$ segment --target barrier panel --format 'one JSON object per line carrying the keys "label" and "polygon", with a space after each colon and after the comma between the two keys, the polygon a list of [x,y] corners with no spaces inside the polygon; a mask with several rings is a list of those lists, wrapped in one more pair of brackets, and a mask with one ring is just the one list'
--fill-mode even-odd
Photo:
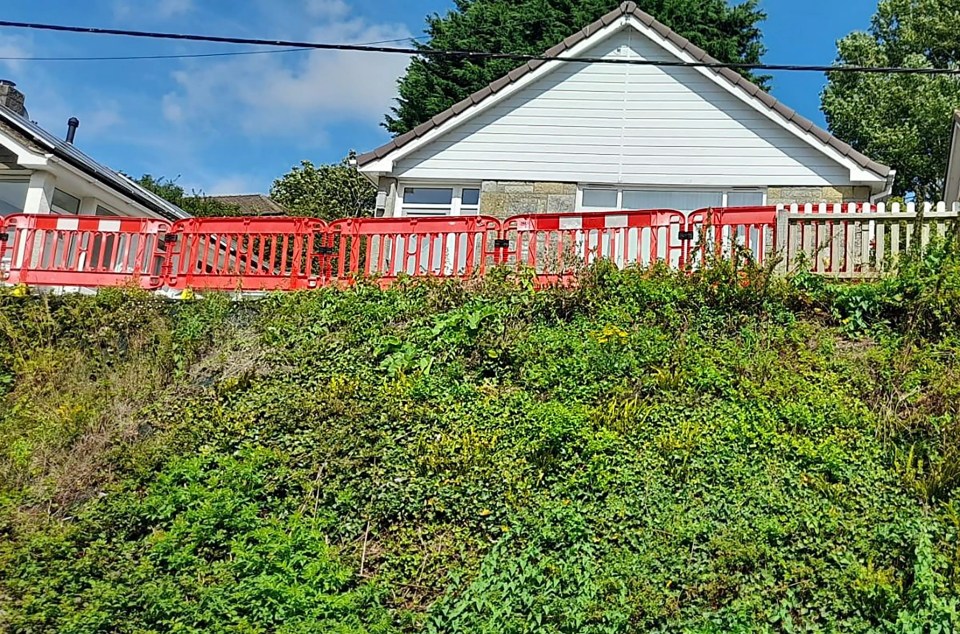
{"label": "barrier panel", "polygon": [[750,206],[727,208],[709,208],[690,213],[689,222],[697,252],[697,265],[701,262],[707,246],[714,248],[716,256],[729,257],[735,245],[748,252],[757,264],[762,264],[776,250],[777,206]]}
{"label": "barrier panel", "polygon": [[331,254],[329,229],[322,220],[290,217],[254,217],[250,218],[196,218],[175,222],[166,240],[167,256],[165,270],[166,285],[173,289],[190,289],[257,291],[310,289],[325,285],[329,279]]}
{"label": "barrier panel", "polygon": [[332,277],[339,281],[348,282],[357,275],[374,276],[386,283],[401,275],[464,278],[485,273],[486,269],[499,262],[498,249],[501,225],[496,218],[481,216],[453,217],[353,218],[336,221],[330,225],[330,237],[333,253],[331,264]]}
{"label": "barrier panel", "polygon": [[5,239],[2,261],[7,283],[64,287],[103,287],[136,284],[145,289],[154,289],[162,286],[162,253],[157,247],[171,227],[169,222],[155,219],[42,215],[11,215],[4,220]]}
{"label": "barrier panel", "polygon": [[503,264],[530,266],[543,281],[558,281],[573,275],[578,268],[589,265],[600,259],[610,260],[620,267],[647,265],[659,261],[670,261],[674,249],[683,249],[677,241],[685,222],[684,214],[671,210],[644,210],[636,211],[594,212],[575,214],[534,214],[512,217],[504,221],[502,242],[509,245],[502,260]]}

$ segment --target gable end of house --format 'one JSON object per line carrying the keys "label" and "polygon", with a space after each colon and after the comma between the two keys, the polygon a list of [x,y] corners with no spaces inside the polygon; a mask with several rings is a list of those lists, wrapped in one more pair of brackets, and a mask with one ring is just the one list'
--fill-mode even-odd
{"label": "gable end of house", "polygon": [[[689,62],[719,63],[704,51],[636,7],[635,2],[628,2],[547,51],[542,58],[530,61],[429,120],[379,148],[358,157],[359,169],[381,185],[380,209],[389,214],[389,202],[403,196],[400,180],[410,184],[468,180],[480,185],[489,181],[584,183],[696,187],[697,181],[683,172],[674,179],[644,179],[621,169],[618,175],[587,170],[558,169],[554,176],[536,170],[526,175],[510,166],[513,149],[507,144],[499,154],[491,139],[509,139],[508,135],[494,136],[496,126],[506,129],[508,117],[527,112],[517,120],[532,126],[549,120],[551,115],[568,115],[568,131],[578,128],[576,115],[556,110],[539,113],[530,105],[536,97],[535,83],[557,88],[549,78],[555,75],[574,76],[570,68],[605,67],[609,69],[648,69],[656,66],[577,63],[566,62],[567,58],[592,57],[603,42],[624,32],[640,34],[647,43],[631,41],[641,57],[678,59]],[[808,182],[799,174],[778,182],[776,169],[755,184],[776,193],[767,200],[789,195],[789,185],[810,185],[803,190],[810,197],[818,185],[831,199],[876,198],[889,190],[893,171],[861,153],[785,105],[736,72],[728,68],[686,67],[687,75],[672,74],[673,78],[691,85],[695,80],[718,110],[735,110],[734,118],[754,117],[745,127],[766,136],[774,146],[785,148],[784,154],[799,155],[800,174],[809,173]],[[486,169],[470,170],[426,169],[431,147],[444,146],[455,161],[467,162],[467,144],[482,139],[490,153],[475,155]],[[547,144],[562,136],[571,143],[582,141],[597,148],[590,158],[602,162],[611,154],[625,149],[612,138],[578,139],[559,124],[543,134]],[[624,94],[620,99],[629,102],[622,114],[625,128],[646,123],[641,117],[654,118],[660,115],[630,101],[638,95]],[[702,113],[692,113],[689,125],[702,127]],[[756,163],[773,151],[768,148],[752,157]],[[714,134],[721,134],[723,126],[734,127],[728,122],[719,122]],[[731,146],[742,141],[728,129]],[[589,116],[591,103],[586,102],[580,111]],[[712,142],[705,142],[703,152],[712,153]],[[740,148],[747,152],[752,141],[748,140]],[[638,73],[638,81],[654,81]],[[586,91],[597,89],[584,80]],[[606,81],[598,70],[595,81]],[[741,158],[741,152],[734,151],[732,159]],[[720,95],[725,90],[735,101]],[[757,117],[765,117],[771,124],[762,123]],[[504,174],[495,174],[499,163]],[[530,147],[530,137],[525,139],[524,147]],[[627,72],[626,84],[633,78]]]}

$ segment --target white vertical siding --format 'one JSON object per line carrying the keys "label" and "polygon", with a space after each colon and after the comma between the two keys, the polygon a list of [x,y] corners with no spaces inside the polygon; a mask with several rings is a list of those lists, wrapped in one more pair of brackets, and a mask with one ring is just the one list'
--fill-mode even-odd
{"label": "white vertical siding", "polygon": [[[805,186],[850,185],[849,170],[800,139],[693,69],[630,65],[570,63],[563,66],[397,162],[394,175],[406,179],[557,181],[643,185],[742,186]],[[629,56],[644,59],[676,59],[629,25],[585,54],[591,56]]]}

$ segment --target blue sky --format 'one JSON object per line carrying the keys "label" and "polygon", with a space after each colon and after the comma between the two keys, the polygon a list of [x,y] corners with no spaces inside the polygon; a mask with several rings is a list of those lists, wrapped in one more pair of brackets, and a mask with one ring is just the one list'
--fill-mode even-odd
{"label": "blue sky", "polygon": [[[218,52],[232,49],[220,45],[146,40],[91,35],[32,32],[0,28],[0,59],[0,76],[15,81],[26,95],[30,117],[52,132],[63,133],[70,115],[82,120],[76,144],[101,162],[135,176],[145,173],[177,179],[182,186],[212,194],[267,192],[272,181],[304,158],[317,163],[338,161],[351,149],[367,151],[389,139],[380,124],[395,94],[395,81],[408,62],[402,56],[321,51],[188,60],[68,62],[27,61],[10,59],[20,57],[143,55]],[[451,0],[82,0],[6,0],[0,10],[2,19],[135,29],[331,42],[370,42],[421,35],[425,14],[448,10]],[[769,17],[763,28],[768,63],[824,64],[834,61],[836,40],[855,29],[867,29],[877,0],[760,0]],[[817,73],[775,73],[772,94],[811,119],[822,122],[818,99],[825,77]]]}

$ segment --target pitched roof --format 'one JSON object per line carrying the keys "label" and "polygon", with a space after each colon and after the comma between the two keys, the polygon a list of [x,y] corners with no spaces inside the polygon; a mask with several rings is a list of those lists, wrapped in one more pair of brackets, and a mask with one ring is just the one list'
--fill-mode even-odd
{"label": "pitched roof", "polygon": [[282,215],[289,215],[290,211],[266,195],[258,194],[246,194],[244,195],[232,195],[210,196],[209,198],[226,204],[236,206],[243,215],[259,216]]}
{"label": "pitched roof", "polygon": [[[793,125],[808,133],[865,169],[886,178],[892,169],[874,161],[785,105],[735,71],[728,68],[706,67],[728,82],[746,93],[750,97],[756,97],[765,106]],[[362,166],[384,157],[432,131],[456,116],[496,94],[547,63],[549,59],[539,59],[530,61],[492,83],[410,131],[395,138],[386,144],[372,151],[357,157],[358,165]],[[711,64],[722,63],[639,8],[634,1],[623,3],[617,8],[545,52],[543,58],[556,58],[588,39],[599,31],[624,17],[633,17],[700,62]]]}
{"label": "pitched roof", "polygon": [[188,213],[142,187],[127,177],[99,163],[69,143],[56,137],[39,126],[0,104],[0,120],[34,143],[43,150],[49,151],[55,156],[77,168],[114,190],[134,200],[154,212],[171,221],[190,217]]}

